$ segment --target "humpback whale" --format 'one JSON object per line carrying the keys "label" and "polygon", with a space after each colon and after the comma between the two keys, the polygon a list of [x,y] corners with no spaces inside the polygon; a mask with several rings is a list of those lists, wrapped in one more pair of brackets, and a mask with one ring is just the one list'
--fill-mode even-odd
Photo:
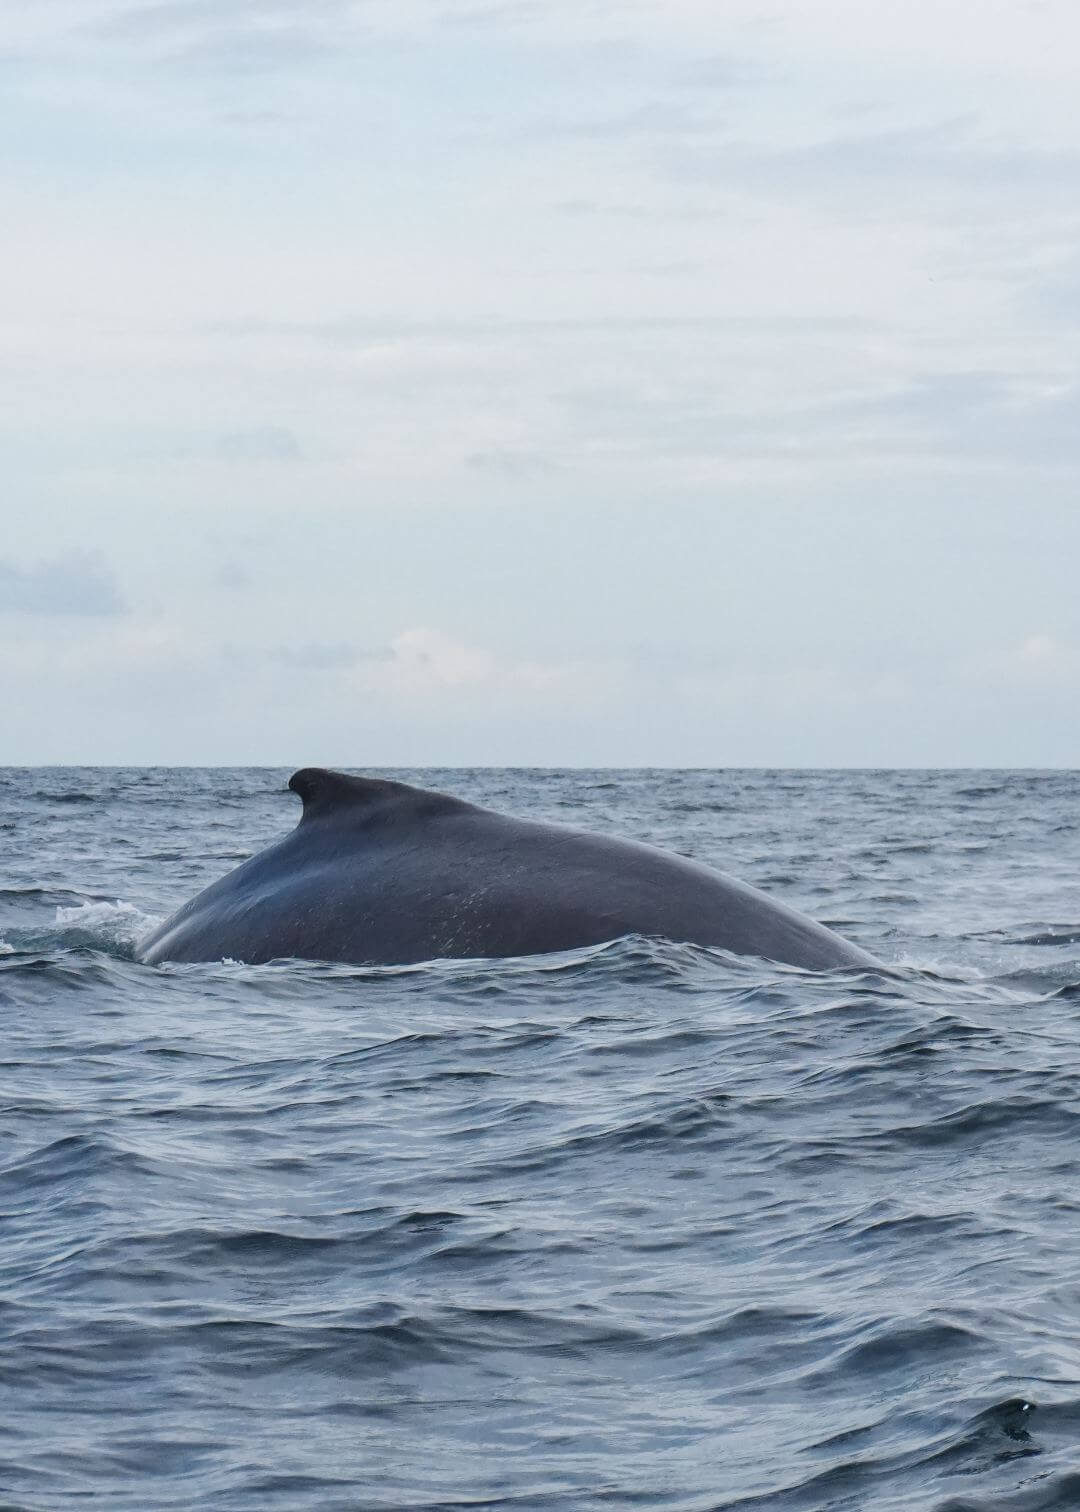
{"label": "humpback whale", "polygon": [[446,957],[514,957],[600,944],[628,934],[660,936],[817,970],[876,966],[872,957],[812,919],[727,874],[643,843],[500,814],[451,796],[392,781],[308,768],[295,772],[288,785],[302,800],[303,813],[295,830],[199,893],[139,943],[135,957],[148,964],[232,959],[256,965],[280,957],[390,966]]}

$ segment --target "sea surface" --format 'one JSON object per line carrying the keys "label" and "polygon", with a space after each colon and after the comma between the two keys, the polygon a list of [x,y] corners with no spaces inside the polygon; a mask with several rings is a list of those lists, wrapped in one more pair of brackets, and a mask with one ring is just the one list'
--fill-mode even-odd
{"label": "sea surface", "polygon": [[3,1509],[544,1509],[1015,1512],[1080,1507],[1080,773],[944,772],[465,770],[389,773],[510,811],[648,840],[729,870],[832,925],[881,959],[883,970],[820,975],[643,937],[554,956],[366,969],[293,962],[148,968],[133,962],[132,945],[153,922],[296,822],[287,769],[7,769],[0,771],[0,1499]]}

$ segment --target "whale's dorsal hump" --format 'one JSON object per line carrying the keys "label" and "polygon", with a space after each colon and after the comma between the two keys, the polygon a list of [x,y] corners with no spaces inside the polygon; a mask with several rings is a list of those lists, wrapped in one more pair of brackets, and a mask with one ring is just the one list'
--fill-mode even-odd
{"label": "whale's dorsal hump", "polygon": [[337,812],[350,813],[386,811],[389,806],[405,806],[416,818],[468,806],[462,800],[390,780],[355,776],[321,768],[305,768],[294,772],[287,786],[301,798],[303,805],[302,822],[316,818],[322,819]]}

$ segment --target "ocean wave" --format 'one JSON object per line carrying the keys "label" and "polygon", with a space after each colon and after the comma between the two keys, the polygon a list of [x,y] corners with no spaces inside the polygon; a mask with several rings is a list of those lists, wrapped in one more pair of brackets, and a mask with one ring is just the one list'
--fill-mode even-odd
{"label": "ocean wave", "polygon": [[69,890],[44,887],[0,889],[0,927],[8,949],[5,954],[31,951],[95,949],[122,956],[131,954],[137,941],[160,922],[159,917],[144,912],[129,902],[90,896]]}
{"label": "ocean wave", "polygon": [[59,936],[58,943],[68,948],[73,945],[126,950],[133,949],[138,940],[162,921],[158,917],[144,913],[132,904],[119,900],[112,902],[84,902],[72,907],[57,907],[55,920]]}
{"label": "ocean wave", "polygon": [[[558,1512],[687,1512],[738,1507],[760,1512],[1024,1512],[1077,1505],[1080,1351],[1069,1324],[1078,1288],[1077,926],[1070,922],[1080,778],[910,773],[454,774],[455,789],[525,813],[597,805],[598,824],[722,858],[738,874],[791,888],[892,963],[886,969],[819,975],[645,937],[544,957],[367,968],[298,961],[147,968],[130,959],[132,943],[166,910],[282,830],[281,773],[39,773],[0,787],[7,867],[0,901],[0,1198],[5,1236],[0,1261],[0,1482],[11,1506],[330,1511],[478,1506]],[[111,793],[109,808],[25,800],[44,789]],[[961,792],[984,784],[1005,794],[970,803]]]}

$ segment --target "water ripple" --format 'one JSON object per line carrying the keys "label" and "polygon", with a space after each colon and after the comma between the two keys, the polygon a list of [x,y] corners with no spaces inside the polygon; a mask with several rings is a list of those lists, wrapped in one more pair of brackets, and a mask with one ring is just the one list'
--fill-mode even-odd
{"label": "water ripple", "polygon": [[283,771],[0,772],[6,868],[0,899],[0,1391],[0,1503],[15,1508],[415,1509],[839,1512],[1026,1512],[1079,1505],[1080,1347],[1070,1322],[1080,1304],[1077,960],[1078,776],[1066,773],[401,773],[504,808],[634,834],[724,866],[833,921],[890,962],[884,969],[829,977],[645,938],[528,960],[369,968],[289,962],[144,968],[131,958],[141,928],[288,823]]}

